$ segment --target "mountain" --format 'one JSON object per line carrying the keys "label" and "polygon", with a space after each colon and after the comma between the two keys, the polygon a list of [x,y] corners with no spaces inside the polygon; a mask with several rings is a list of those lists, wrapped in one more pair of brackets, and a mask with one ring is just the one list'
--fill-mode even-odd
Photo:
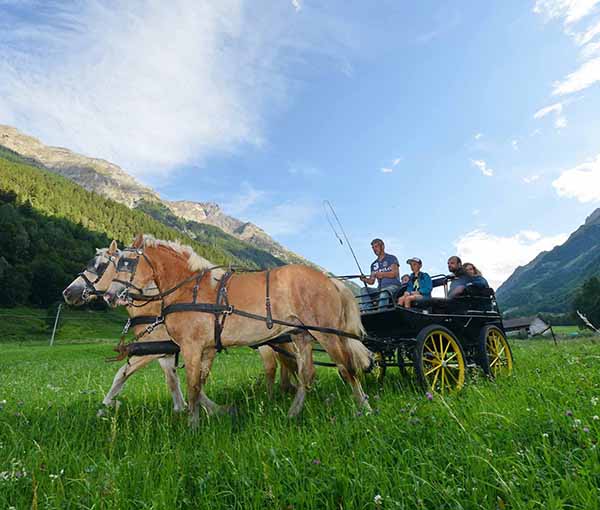
{"label": "mountain", "polygon": [[[216,227],[233,237],[256,248],[270,253],[275,257],[289,263],[301,263],[310,264],[307,260],[287,249],[273,239],[259,227],[249,222],[243,222],[224,213],[217,204],[206,202],[177,201],[171,202],[161,199],[158,193],[142,185],[118,166],[105,160],[83,156],[64,148],[47,146],[35,138],[24,134],[13,127],[0,125],[0,146],[17,155],[33,165],[63,176],[73,181],[89,191],[95,192],[105,197],[133,208],[142,203],[157,202],[168,208],[177,216],[185,220]],[[179,229],[179,225],[176,221],[177,225],[171,224],[173,228]],[[160,221],[165,218],[161,215]]]}
{"label": "mountain", "polygon": [[499,303],[504,313],[510,316],[525,315],[535,313],[564,313],[570,311],[573,295],[589,277],[600,275],[600,208],[595,210],[577,230],[571,234],[565,243],[547,252],[542,252],[526,265],[518,268],[501,286],[496,293]]}
{"label": "mountain", "polygon": [[[172,216],[168,221],[184,223],[176,229],[166,225],[167,221],[159,221],[143,210],[133,209],[84,189],[68,179],[29,164],[19,156],[0,148],[0,306],[30,305],[47,306],[58,299],[62,290],[85,265],[99,247],[108,245],[111,239],[117,239],[120,245],[129,243],[138,232],[145,232],[159,238],[171,240],[180,239],[189,244],[201,255],[216,264],[234,264],[254,268],[282,266],[282,261],[271,254],[227,234],[214,226],[195,223],[190,227],[186,221],[175,216],[159,202],[141,200],[139,204],[151,204]],[[191,228],[191,239],[181,234],[186,228]]]}
{"label": "mountain", "polygon": [[314,265],[304,258],[290,251],[272,239],[264,230],[250,222],[244,222],[223,213],[217,203],[201,203],[185,201],[162,202],[176,215],[187,220],[198,223],[212,225],[239,239],[268,252],[289,263],[298,263]]}

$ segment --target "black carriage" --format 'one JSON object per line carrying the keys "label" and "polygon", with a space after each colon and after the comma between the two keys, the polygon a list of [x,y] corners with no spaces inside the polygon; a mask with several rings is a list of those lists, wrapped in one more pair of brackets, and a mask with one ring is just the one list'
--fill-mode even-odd
{"label": "black carriage", "polygon": [[[464,384],[467,367],[480,367],[487,376],[492,377],[511,373],[513,364],[512,353],[505,334],[500,313],[492,289],[479,289],[467,287],[464,294],[455,298],[433,298],[416,304],[415,308],[408,309],[398,306],[385,290],[357,298],[361,309],[362,321],[367,333],[364,343],[375,354],[376,366],[374,371],[378,379],[382,380],[388,367],[397,367],[402,371],[414,371],[418,380],[428,391],[441,393],[460,390]],[[432,278],[434,287],[443,286],[446,297],[449,277],[440,275]]]}

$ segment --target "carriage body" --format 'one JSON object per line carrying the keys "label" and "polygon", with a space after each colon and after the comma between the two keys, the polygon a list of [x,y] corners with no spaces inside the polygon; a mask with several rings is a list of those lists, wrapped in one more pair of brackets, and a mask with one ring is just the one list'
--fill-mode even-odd
{"label": "carriage body", "polygon": [[[493,377],[511,372],[513,360],[503,327],[502,318],[492,289],[469,289],[464,295],[453,299],[433,298],[409,309],[398,306],[390,298],[385,305],[385,290],[357,298],[361,309],[361,319],[367,334],[363,341],[368,348],[376,354],[376,365],[375,372],[378,378],[382,379],[388,367],[397,367],[404,372],[414,371],[417,378],[428,391],[446,392],[460,389],[464,383],[466,369],[480,367],[486,375]],[[438,286],[446,281],[438,279]]]}

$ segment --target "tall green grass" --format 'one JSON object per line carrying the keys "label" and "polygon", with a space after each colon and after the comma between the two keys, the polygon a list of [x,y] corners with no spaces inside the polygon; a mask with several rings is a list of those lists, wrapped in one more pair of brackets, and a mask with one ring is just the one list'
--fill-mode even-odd
{"label": "tall green grass", "polygon": [[126,384],[120,408],[104,416],[96,416],[103,394],[108,389],[117,366],[104,363],[103,356],[110,354],[110,345],[0,346],[0,407],[0,508],[160,509],[183,508],[315,508],[531,509],[600,508],[600,462],[597,445],[600,434],[600,345],[586,340],[563,342],[555,346],[548,340],[514,342],[515,376],[491,382],[474,372],[464,392],[445,399],[435,396],[430,402],[412,382],[391,371],[381,387],[367,377],[364,383],[376,412],[367,416],[357,413],[349,390],[331,369],[320,368],[300,420],[290,421],[285,417],[292,397],[280,396],[272,402],[266,399],[259,357],[248,349],[237,349],[217,357],[207,393],[218,402],[236,404],[236,417],[204,418],[196,432],[188,429],[186,417],[174,414],[169,393],[157,364],[139,372]]}

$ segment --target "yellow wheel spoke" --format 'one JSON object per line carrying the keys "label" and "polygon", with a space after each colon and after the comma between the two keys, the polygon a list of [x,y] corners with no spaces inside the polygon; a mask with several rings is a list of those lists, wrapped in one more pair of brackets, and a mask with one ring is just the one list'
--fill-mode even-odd
{"label": "yellow wheel spoke", "polygon": [[442,368],[441,383],[441,390],[442,394],[444,393],[445,385],[445,375],[446,371],[445,368]]}
{"label": "yellow wheel spoke", "polygon": [[436,371],[434,377],[433,381],[431,385],[431,390],[434,391],[435,391],[435,385],[438,377],[440,373],[440,371]]}
{"label": "yellow wheel spoke", "polygon": [[441,367],[441,364],[438,364],[438,365],[431,369],[425,373],[426,376],[433,372],[437,370]]}
{"label": "yellow wheel spoke", "polygon": [[451,343],[452,342],[448,341],[446,347],[443,352],[442,357],[443,360],[447,352],[451,345]]}
{"label": "yellow wheel spoke", "polygon": [[452,377],[452,378],[457,385],[458,385],[458,379],[453,375],[452,370],[448,370],[448,376]]}

